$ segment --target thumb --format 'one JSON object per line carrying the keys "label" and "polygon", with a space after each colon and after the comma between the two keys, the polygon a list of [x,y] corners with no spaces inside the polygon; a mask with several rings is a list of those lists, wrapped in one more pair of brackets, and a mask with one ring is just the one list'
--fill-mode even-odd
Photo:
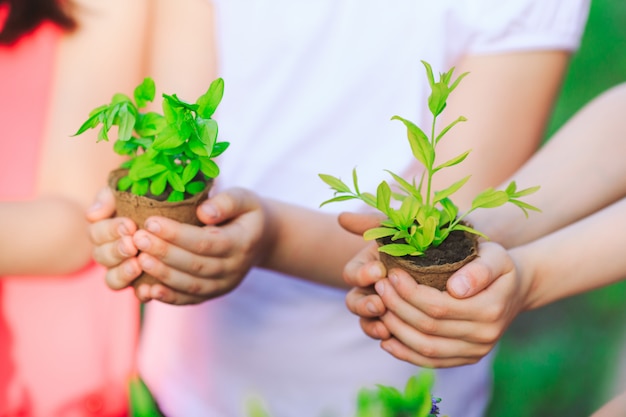
{"label": "thumb", "polygon": [[256,194],[243,188],[234,187],[223,191],[209,198],[198,206],[197,213],[199,220],[208,225],[215,225],[229,221],[240,216],[245,213],[259,209],[261,205],[261,200]]}
{"label": "thumb", "polygon": [[339,215],[338,219],[339,223],[345,230],[354,234],[362,235],[366,230],[379,226],[383,217],[379,215],[373,214],[354,213],[344,212]]}
{"label": "thumb", "polygon": [[96,196],[95,200],[91,206],[86,210],[86,218],[91,223],[109,218],[113,216],[115,212],[115,200],[111,190],[108,186],[101,189]]}
{"label": "thumb", "polygon": [[450,277],[447,283],[447,290],[449,294],[456,298],[468,298],[478,293],[486,288],[501,276],[511,271],[515,267],[507,251],[501,245],[491,242],[484,242],[479,244],[479,253],[477,258],[461,268]]}

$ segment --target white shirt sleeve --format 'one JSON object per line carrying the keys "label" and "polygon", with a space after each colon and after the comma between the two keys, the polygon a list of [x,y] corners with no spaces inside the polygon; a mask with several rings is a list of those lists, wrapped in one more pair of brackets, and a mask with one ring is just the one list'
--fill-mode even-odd
{"label": "white shirt sleeve", "polygon": [[467,0],[462,7],[457,8],[457,17],[463,26],[469,29],[468,52],[472,54],[489,54],[509,51],[532,50],[576,50],[579,46],[589,12],[590,0]]}

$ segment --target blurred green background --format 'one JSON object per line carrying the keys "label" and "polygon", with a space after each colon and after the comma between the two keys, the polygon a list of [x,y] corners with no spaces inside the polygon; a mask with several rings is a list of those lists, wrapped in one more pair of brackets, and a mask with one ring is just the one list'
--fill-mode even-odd
{"label": "blurred green background", "polygon": [[[571,298],[520,316],[511,326],[500,344],[494,367],[495,377],[494,394],[488,417],[551,417],[558,416],[579,417],[588,416],[620,390],[626,390],[626,283],[621,283],[587,294]],[[548,138],[575,112],[594,97],[608,88],[626,80],[626,0],[593,0],[588,21],[580,49],[572,58],[564,84],[548,130]]]}

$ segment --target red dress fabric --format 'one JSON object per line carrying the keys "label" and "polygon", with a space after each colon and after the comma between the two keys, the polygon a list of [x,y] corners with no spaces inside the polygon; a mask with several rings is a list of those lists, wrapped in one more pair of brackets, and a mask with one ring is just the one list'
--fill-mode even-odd
{"label": "red dress fabric", "polygon": [[[70,276],[24,277],[0,276],[0,417],[37,417],[128,416],[127,382],[136,367],[134,361],[139,322],[139,307],[132,291],[112,292],[104,283],[104,268],[92,262]],[[43,24],[34,32],[10,47],[0,45],[0,201],[26,200],[34,196],[39,154],[51,86],[56,48],[61,32],[51,24]]]}

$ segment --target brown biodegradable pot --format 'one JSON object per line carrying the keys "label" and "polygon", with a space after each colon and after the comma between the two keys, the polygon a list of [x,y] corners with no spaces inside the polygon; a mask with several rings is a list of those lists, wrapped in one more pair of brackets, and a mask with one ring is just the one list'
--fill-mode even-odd
{"label": "brown biodegradable pot", "polygon": [[[138,196],[129,192],[117,190],[117,182],[129,172],[125,169],[118,169],[111,172],[109,176],[108,183],[110,187],[113,191],[116,203],[116,216],[123,217],[129,217],[142,229],[146,220],[149,216],[160,216],[169,218],[182,223],[197,225],[203,224],[196,216],[196,208],[203,201],[207,199],[209,191],[213,184],[213,180],[208,181],[205,188],[202,192],[195,195],[182,201],[175,202],[161,201],[144,196]],[[134,288],[143,283],[152,284],[158,282],[155,278],[148,274],[142,273],[133,283]]]}
{"label": "brown biodegradable pot", "polygon": [[[478,251],[478,236],[464,231],[453,231],[443,243],[437,247],[430,248],[421,256],[408,256],[396,257],[380,252],[380,259],[387,269],[398,268],[405,270],[420,284],[427,285],[445,291],[448,278],[455,272],[470,261],[477,257]],[[379,246],[391,242],[378,239]]]}

